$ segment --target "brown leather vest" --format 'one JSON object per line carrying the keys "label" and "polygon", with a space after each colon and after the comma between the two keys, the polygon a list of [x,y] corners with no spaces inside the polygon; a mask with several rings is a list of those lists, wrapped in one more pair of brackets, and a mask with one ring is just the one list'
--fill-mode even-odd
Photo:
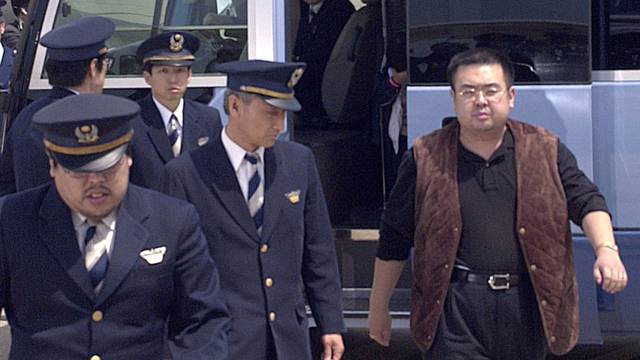
{"label": "brown leather vest", "polygon": [[[557,137],[542,128],[511,120],[507,124],[514,137],[517,178],[517,231],[519,240],[536,296],[546,338],[551,352],[557,355],[566,353],[576,344],[578,336],[578,295],[572,251],[572,242],[568,219],[566,200],[557,165]],[[460,211],[457,175],[457,152],[459,125],[455,123],[416,140],[413,149],[417,169],[415,215],[415,264],[412,297],[411,327],[414,340],[422,351],[428,350],[432,344],[438,323],[441,316],[461,235],[462,220]]]}

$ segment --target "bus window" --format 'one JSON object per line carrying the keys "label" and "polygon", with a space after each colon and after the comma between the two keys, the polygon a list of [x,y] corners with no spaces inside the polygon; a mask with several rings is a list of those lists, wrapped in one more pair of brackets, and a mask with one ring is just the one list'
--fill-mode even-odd
{"label": "bus window", "polygon": [[442,85],[446,83],[446,67],[452,56],[459,52],[476,47],[490,47],[506,50],[514,63],[516,83],[586,83],[590,81],[589,31],[590,11],[589,2],[584,0],[556,1],[547,0],[543,1],[514,0],[510,1],[486,0],[470,2],[462,0],[426,0],[408,2],[408,35],[410,84]]}
{"label": "bus window", "polygon": [[[120,2],[115,10],[113,3],[100,0],[65,0],[60,3],[53,27],[61,26],[81,17],[98,15],[108,18],[116,24],[116,32],[107,43],[114,60],[114,65],[108,75],[112,77],[140,76],[142,69],[135,55],[138,47],[142,41],[152,35],[167,31],[187,31],[198,37],[200,41],[200,48],[196,54],[196,60],[192,66],[193,74],[209,74],[214,72],[215,64],[236,60],[246,55],[247,33],[247,0],[143,0]],[[41,78],[46,78],[46,74],[43,70]]]}
{"label": "bus window", "polygon": [[610,0],[609,9],[610,13],[609,20],[609,40],[608,63],[608,70],[640,69],[640,2],[636,0]]}

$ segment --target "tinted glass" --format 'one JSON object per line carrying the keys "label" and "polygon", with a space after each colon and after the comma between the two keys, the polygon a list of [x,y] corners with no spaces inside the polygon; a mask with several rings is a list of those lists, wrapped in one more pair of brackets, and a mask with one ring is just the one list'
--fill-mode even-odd
{"label": "tinted glass", "polygon": [[115,62],[107,75],[112,76],[141,76],[142,68],[135,57],[136,51],[141,42],[153,34],[168,31],[188,31],[200,39],[200,48],[196,54],[196,60],[192,67],[193,73],[212,73],[215,64],[239,59],[245,52],[247,40],[247,0],[120,0],[116,1],[94,0],[64,0],[60,4],[54,24],[54,28],[65,24],[81,17],[98,15],[111,19],[116,25],[116,33],[106,43]]}
{"label": "tinted glass", "polygon": [[608,68],[612,70],[631,69],[640,69],[640,1],[636,0],[608,0],[610,13],[609,20]]}
{"label": "tinted glass", "polygon": [[409,60],[410,82],[414,84],[446,84],[446,67],[452,56],[459,52],[476,47],[490,47],[504,50],[509,54],[515,65],[517,83],[577,83],[590,81],[589,19],[590,13],[589,2],[584,0],[545,1],[515,0],[408,0],[409,42]]}

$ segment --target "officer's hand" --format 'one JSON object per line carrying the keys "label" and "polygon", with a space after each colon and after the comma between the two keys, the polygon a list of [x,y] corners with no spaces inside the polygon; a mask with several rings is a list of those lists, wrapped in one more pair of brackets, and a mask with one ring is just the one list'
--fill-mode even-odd
{"label": "officer's hand", "polygon": [[407,83],[408,79],[408,74],[406,71],[398,72],[395,69],[391,68],[391,77],[395,83],[399,84],[400,85],[404,85]]}
{"label": "officer's hand", "polygon": [[627,273],[618,253],[610,248],[602,247],[598,249],[596,255],[597,257],[593,269],[593,274],[597,284],[602,285],[603,290],[610,293],[616,293],[621,291],[626,287],[628,280]]}
{"label": "officer's hand", "polygon": [[322,356],[322,360],[340,360],[345,350],[344,344],[341,334],[324,334],[321,338],[324,350]]}
{"label": "officer's hand", "polygon": [[370,306],[368,317],[369,337],[381,345],[388,347],[390,342],[391,332],[391,318],[388,309],[377,309]]}

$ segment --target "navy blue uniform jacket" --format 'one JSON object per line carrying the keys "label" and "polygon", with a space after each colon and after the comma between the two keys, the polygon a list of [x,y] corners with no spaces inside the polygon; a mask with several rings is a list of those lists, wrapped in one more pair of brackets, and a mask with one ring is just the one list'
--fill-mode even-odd
{"label": "navy blue uniform jacket", "polygon": [[[164,330],[168,332],[170,350],[175,359],[228,359],[227,337],[230,321],[221,292],[216,268],[209,254],[196,211],[191,205],[146,189],[130,186],[118,212],[113,250],[102,290],[95,296],[79,247],[69,210],[51,183],[28,191],[6,197],[0,211],[0,308],[5,308],[12,333],[11,359],[87,359],[95,353],[105,359],[162,359]],[[163,260],[154,266],[148,263],[139,255],[141,251],[165,246],[166,250]],[[101,320],[94,312],[99,310],[103,313]]]}
{"label": "navy blue uniform jacket", "polygon": [[35,101],[23,109],[15,119],[8,132],[4,150],[0,159],[0,196],[32,188],[50,181],[48,158],[44,149],[42,132],[31,126],[32,116],[42,108],[60,99],[75,94],[69,90],[55,86],[47,96]]}
{"label": "navy blue uniform jacket", "polygon": [[307,147],[291,142],[279,142],[264,152],[265,201],[262,237],[268,248],[262,246],[230,161],[218,135],[214,141],[172,161],[165,168],[162,187],[167,193],[187,200],[194,204],[203,220],[203,227],[212,255],[219,266],[222,286],[232,318],[232,331],[230,337],[230,359],[264,360],[269,328],[274,337],[278,360],[301,360],[310,358],[308,328],[302,284],[314,317],[322,333],[338,333],[344,330],[339,276],[334,242],[327,210],[313,155]]}
{"label": "navy blue uniform jacket", "polygon": [[[158,188],[162,167],[174,157],[165,126],[159,111],[150,94],[138,102],[141,107],[141,118],[136,119],[131,123],[134,130],[134,137],[132,143],[133,166],[131,167],[130,178],[132,183],[149,188]],[[218,111],[210,107],[188,99],[184,99],[183,118],[183,131],[181,153],[185,153],[206,143],[219,135],[222,127]]]}

